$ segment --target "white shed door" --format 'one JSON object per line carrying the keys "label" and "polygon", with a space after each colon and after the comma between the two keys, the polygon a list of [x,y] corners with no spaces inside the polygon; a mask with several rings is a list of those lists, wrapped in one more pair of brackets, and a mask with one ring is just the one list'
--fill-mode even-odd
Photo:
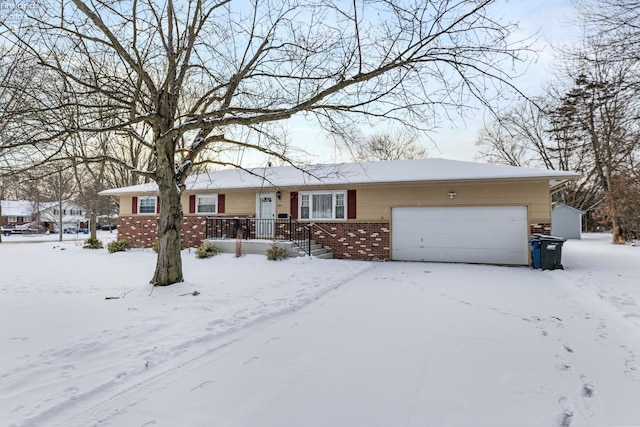
{"label": "white shed door", "polygon": [[528,226],[527,210],[525,206],[497,206],[492,207],[426,207],[392,208],[392,260],[451,262],[494,264],[524,265],[528,263]]}

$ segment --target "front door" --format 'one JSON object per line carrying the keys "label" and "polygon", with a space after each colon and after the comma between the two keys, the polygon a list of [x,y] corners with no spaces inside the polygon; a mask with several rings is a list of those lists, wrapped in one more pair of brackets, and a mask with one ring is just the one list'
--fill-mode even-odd
{"label": "front door", "polygon": [[274,236],[274,228],[276,209],[276,205],[275,201],[276,197],[275,193],[257,193],[257,210],[256,215],[257,219],[256,226],[256,238],[261,239],[272,239]]}

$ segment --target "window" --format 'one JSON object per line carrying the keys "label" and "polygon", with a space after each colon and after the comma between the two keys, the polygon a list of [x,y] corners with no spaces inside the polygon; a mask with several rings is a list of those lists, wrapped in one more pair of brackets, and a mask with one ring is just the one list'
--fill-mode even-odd
{"label": "window", "polygon": [[334,192],[318,192],[300,193],[299,204],[300,219],[346,219],[346,211],[345,207],[346,191],[336,191]]}
{"label": "window", "polygon": [[17,217],[15,216],[8,216],[7,220],[9,224],[10,223],[16,223],[17,221]]}
{"label": "window", "polygon": [[207,195],[196,195],[196,213],[217,213],[217,202],[218,198],[217,194],[211,194]]}
{"label": "window", "polygon": [[156,214],[156,199],[155,195],[150,197],[139,197],[139,207],[138,212],[141,214]]}

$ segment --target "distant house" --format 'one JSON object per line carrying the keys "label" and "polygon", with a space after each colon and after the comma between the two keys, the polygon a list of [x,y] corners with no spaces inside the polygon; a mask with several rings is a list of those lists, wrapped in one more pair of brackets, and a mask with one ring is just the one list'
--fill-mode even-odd
{"label": "distant house", "polygon": [[582,223],[582,217],[585,212],[579,209],[570,206],[560,202],[557,202],[552,204],[552,228],[551,233],[555,236],[562,237],[568,239],[581,239]]}
{"label": "distant house", "polygon": [[17,201],[3,200],[0,201],[1,207],[0,226],[9,227],[27,224],[32,222],[37,213],[37,211],[32,202],[26,201]]}
{"label": "distant house", "polygon": [[[33,229],[47,230],[53,232],[58,230],[58,225],[60,221],[60,203],[56,201],[52,202],[17,201],[3,200],[1,203],[2,211],[0,219],[0,226],[10,229],[29,224],[33,225]],[[88,221],[85,210],[80,206],[73,202],[69,201],[62,201],[62,217],[63,231],[75,232],[82,228],[87,227]]]}
{"label": "distant house", "polygon": [[[551,230],[551,194],[578,175],[572,172],[525,168],[439,159],[421,159],[305,166],[304,169],[289,166],[258,168],[250,170],[227,169],[188,178],[182,198],[183,219],[182,242],[185,247],[198,245],[203,239],[234,238],[239,230],[251,239],[293,240],[292,235],[302,229],[309,230],[314,241],[333,253],[335,259],[406,260],[524,265],[530,263],[528,241],[532,232],[549,234]],[[102,195],[119,196],[118,234],[138,247],[149,247],[156,241],[159,204],[156,184],[134,186],[102,191]]]}

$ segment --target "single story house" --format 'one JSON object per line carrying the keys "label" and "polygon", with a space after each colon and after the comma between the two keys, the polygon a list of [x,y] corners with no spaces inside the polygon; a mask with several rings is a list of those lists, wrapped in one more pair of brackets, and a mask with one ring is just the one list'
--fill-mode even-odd
{"label": "single story house", "polygon": [[581,239],[582,223],[582,216],[586,213],[583,211],[560,202],[557,202],[552,204],[552,229],[551,233],[555,236],[562,237],[568,239]]}
{"label": "single story house", "polygon": [[[233,238],[238,229],[254,238],[277,239],[292,233],[291,227],[286,233],[280,231],[293,221],[297,231],[302,227],[309,229],[313,240],[332,252],[334,258],[370,260],[406,260],[524,265],[529,263],[530,252],[528,243],[531,233],[550,234],[552,225],[551,194],[579,175],[571,172],[439,159],[430,159],[258,168],[249,170],[227,169],[189,177],[182,196],[183,220],[182,234],[184,247],[194,247],[206,238]],[[152,183],[102,191],[102,195],[120,197],[118,233],[137,247],[150,247],[156,239],[159,203],[156,184]]]}
{"label": "single story house", "polygon": [[[60,203],[57,201],[38,202],[21,200],[16,201],[12,200],[1,200],[1,207],[0,226],[7,229],[14,229],[19,226],[30,224],[35,232],[40,228],[40,231],[56,231],[60,220]],[[80,228],[86,227],[88,223],[86,213],[81,206],[71,201],[66,200],[62,202],[62,214],[63,230],[72,230],[76,231]]]}

